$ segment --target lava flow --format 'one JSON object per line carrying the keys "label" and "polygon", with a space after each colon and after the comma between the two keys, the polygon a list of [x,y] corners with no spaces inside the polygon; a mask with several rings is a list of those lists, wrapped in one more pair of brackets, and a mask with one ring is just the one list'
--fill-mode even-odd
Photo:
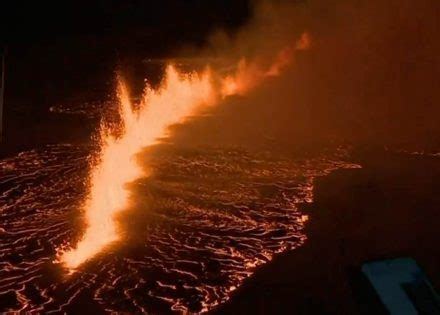
{"label": "lava flow", "polygon": [[166,135],[169,127],[174,124],[182,122],[202,108],[216,104],[222,97],[234,94],[242,94],[257,86],[267,77],[276,76],[292,62],[294,50],[305,49],[309,46],[309,37],[304,33],[299,42],[282,50],[271,64],[263,66],[256,62],[240,61],[236,73],[219,79],[211,70],[206,70],[201,74],[196,73],[184,74],[179,72],[174,66],[170,65],[166,68],[165,78],[158,90],[147,86],[138,110],[134,110],[124,83],[120,82],[119,86],[120,112],[123,132],[121,136],[117,137],[106,127],[101,127],[101,148],[98,161],[93,167],[90,177],[89,196],[84,204],[86,229],[78,244],[73,248],[60,254],[60,260],[68,269],[74,269],[98,253],[104,248],[120,238],[115,215],[128,207],[130,193],[125,186],[129,183],[146,175],[134,156],[144,148],[155,144]]}

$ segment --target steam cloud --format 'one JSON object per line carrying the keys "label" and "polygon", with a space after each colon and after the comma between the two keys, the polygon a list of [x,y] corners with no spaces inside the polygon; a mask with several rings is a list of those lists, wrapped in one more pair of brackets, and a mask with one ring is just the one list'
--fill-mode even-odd
{"label": "steam cloud", "polygon": [[437,118],[440,113],[439,105],[440,41],[436,38],[440,19],[438,2],[434,0],[413,1],[409,0],[373,1],[261,1],[255,2],[254,18],[235,35],[231,36],[218,32],[213,35],[207,48],[198,55],[221,59],[245,57],[263,63],[306,30],[311,38],[311,49],[303,53],[298,51],[288,72],[255,91],[245,99],[231,99],[228,105],[217,109],[211,117],[180,129],[177,135],[183,141],[194,143],[202,133],[205,137],[200,142],[224,141],[257,145],[273,140],[282,148],[292,148],[304,142],[327,142],[331,140],[347,141],[364,145],[380,145],[384,144],[439,147],[440,141],[440,129]]}

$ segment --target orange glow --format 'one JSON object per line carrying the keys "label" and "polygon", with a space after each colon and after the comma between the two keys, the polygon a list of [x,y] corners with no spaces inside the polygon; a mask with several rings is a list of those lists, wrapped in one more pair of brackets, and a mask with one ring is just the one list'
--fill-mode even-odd
{"label": "orange glow", "polygon": [[123,81],[119,82],[118,94],[120,102],[120,113],[122,120],[122,135],[118,137],[113,136],[110,130],[104,126],[101,127],[101,148],[97,163],[93,166],[90,178],[90,189],[88,197],[84,205],[86,229],[76,246],[60,253],[59,260],[69,269],[74,269],[101,251],[107,246],[120,239],[120,233],[114,216],[130,206],[130,191],[126,189],[127,184],[146,175],[135,159],[135,155],[144,148],[155,144],[167,134],[168,129],[171,125],[185,121],[189,116],[195,114],[200,108],[212,105],[218,102],[219,96],[223,97],[234,94],[242,94],[257,86],[267,77],[277,75],[291,62],[293,52],[295,48],[285,48],[277,57],[272,65],[266,70],[255,63],[247,63],[244,58],[238,64],[236,73],[219,79],[206,69],[202,74],[193,73],[187,74],[179,73],[174,66],[167,66],[164,81],[158,89],[153,89],[147,85],[138,111],[133,109],[127,89]]}
{"label": "orange glow", "polygon": [[298,41],[291,44],[280,51],[276,56],[272,63],[268,66],[256,61],[249,62],[245,59],[241,59],[239,63],[235,74],[226,76],[222,81],[222,85],[221,92],[223,96],[227,96],[237,94],[244,94],[258,85],[268,77],[275,77],[280,75],[286,68],[292,64],[295,51],[300,50],[308,50],[311,44],[311,40],[308,33],[304,32]]}
{"label": "orange glow", "polygon": [[310,36],[308,32],[304,32],[299,39],[296,44],[296,49],[299,50],[305,50],[310,49],[311,45],[311,40]]}
{"label": "orange glow", "polygon": [[87,228],[79,243],[72,249],[63,253],[60,258],[66,267],[75,268],[85,261],[99,252],[107,245],[119,239],[117,225],[114,219],[115,214],[129,206],[129,191],[125,188],[126,184],[143,176],[143,170],[137,163],[134,156],[144,147],[152,145],[165,135],[168,127],[173,124],[181,122],[203,104],[212,103],[213,99],[212,87],[209,71],[200,76],[196,74],[180,75],[173,66],[169,66],[166,71],[166,76],[162,87],[156,91],[147,87],[139,112],[133,111],[127,91],[123,82],[119,84],[120,111],[124,129],[123,134],[119,139],[111,136],[110,131],[103,128],[101,133],[102,143],[99,161],[93,169],[90,180],[90,192],[89,197],[85,204],[85,217]]}

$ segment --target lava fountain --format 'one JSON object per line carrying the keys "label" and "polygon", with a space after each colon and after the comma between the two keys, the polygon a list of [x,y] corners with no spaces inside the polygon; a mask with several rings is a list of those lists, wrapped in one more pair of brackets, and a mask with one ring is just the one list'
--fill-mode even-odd
{"label": "lava fountain", "polygon": [[173,65],[167,66],[164,79],[159,88],[146,87],[139,109],[134,110],[124,82],[120,80],[118,90],[119,97],[122,134],[116,138],[110,129],[102,124],[100,132],[100,149],[98,162],[94,164],[90,175],[89,192],[88,197],[84,204],[86,229],[76,246],[66,251],[60,252],[59,259],[71,271],[101,251],[107,246],[120,239],[120,235],[115,216],[129,206],[129,191],[126,187],[127,184],[146,175],[135,159],[136,154],[144,148],[155,144],[166,135],[170,126],[182,122],[202,108],[216,104],[225,96],[235,94],[242,94],[257,86],[266,78],[279,75],[282,70],[292,63],[294,50],[306,49],[304,42],[308,45],[309,37],[303,34],[299,41],[279,52],[271,64],[263,66],[257,62],[248,62],[243,58],[238,65],[236,73],[221,77],[215,74],[208,68],[200,74],[195,72],[187,74],[180,73]]}

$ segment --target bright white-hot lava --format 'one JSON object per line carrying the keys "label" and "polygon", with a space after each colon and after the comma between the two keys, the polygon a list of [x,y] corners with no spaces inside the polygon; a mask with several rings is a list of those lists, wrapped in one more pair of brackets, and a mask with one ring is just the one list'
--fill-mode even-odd
{"label": "bright white-hot lava", "polygon": [[89,196],[84,204],[86,229],[80,240],[75,247],[61,253],[59,259],[67,268],[74,269],[101,251],[102,249],[120,238],[120,232],[114,216],[129,207],[130,191],[126,188],[127,184],[146,175],[134,156],[144,148],[155,144],[166,135],[170,126],[182,122],[202,108],[216,104],[222,97],[234,94],[242,94],[257,86],[266,78],[277,75],[292,62],[293,51],[297,49],[305,49],[303,41],[309,38],[303,36],[300,41],[278,53],[272,63],[263,67],[254,62],[247,62],[243,59],[239,64],[236,73],[220,78],[211,71],[207,70],[200,74],[195,73],[185,74],[181,73],[173,66],[167,66],[164,81],[157,90],[147,86],[142,102],[137,110],[133,109],[126,87],[122,81],[119,85],[120,113],[122,119],[123,129],[122,134],[118,137],[113,136],[109,129],[101,127],[101,148],[98,162],[93,165],[90,177],[90,187]]}

